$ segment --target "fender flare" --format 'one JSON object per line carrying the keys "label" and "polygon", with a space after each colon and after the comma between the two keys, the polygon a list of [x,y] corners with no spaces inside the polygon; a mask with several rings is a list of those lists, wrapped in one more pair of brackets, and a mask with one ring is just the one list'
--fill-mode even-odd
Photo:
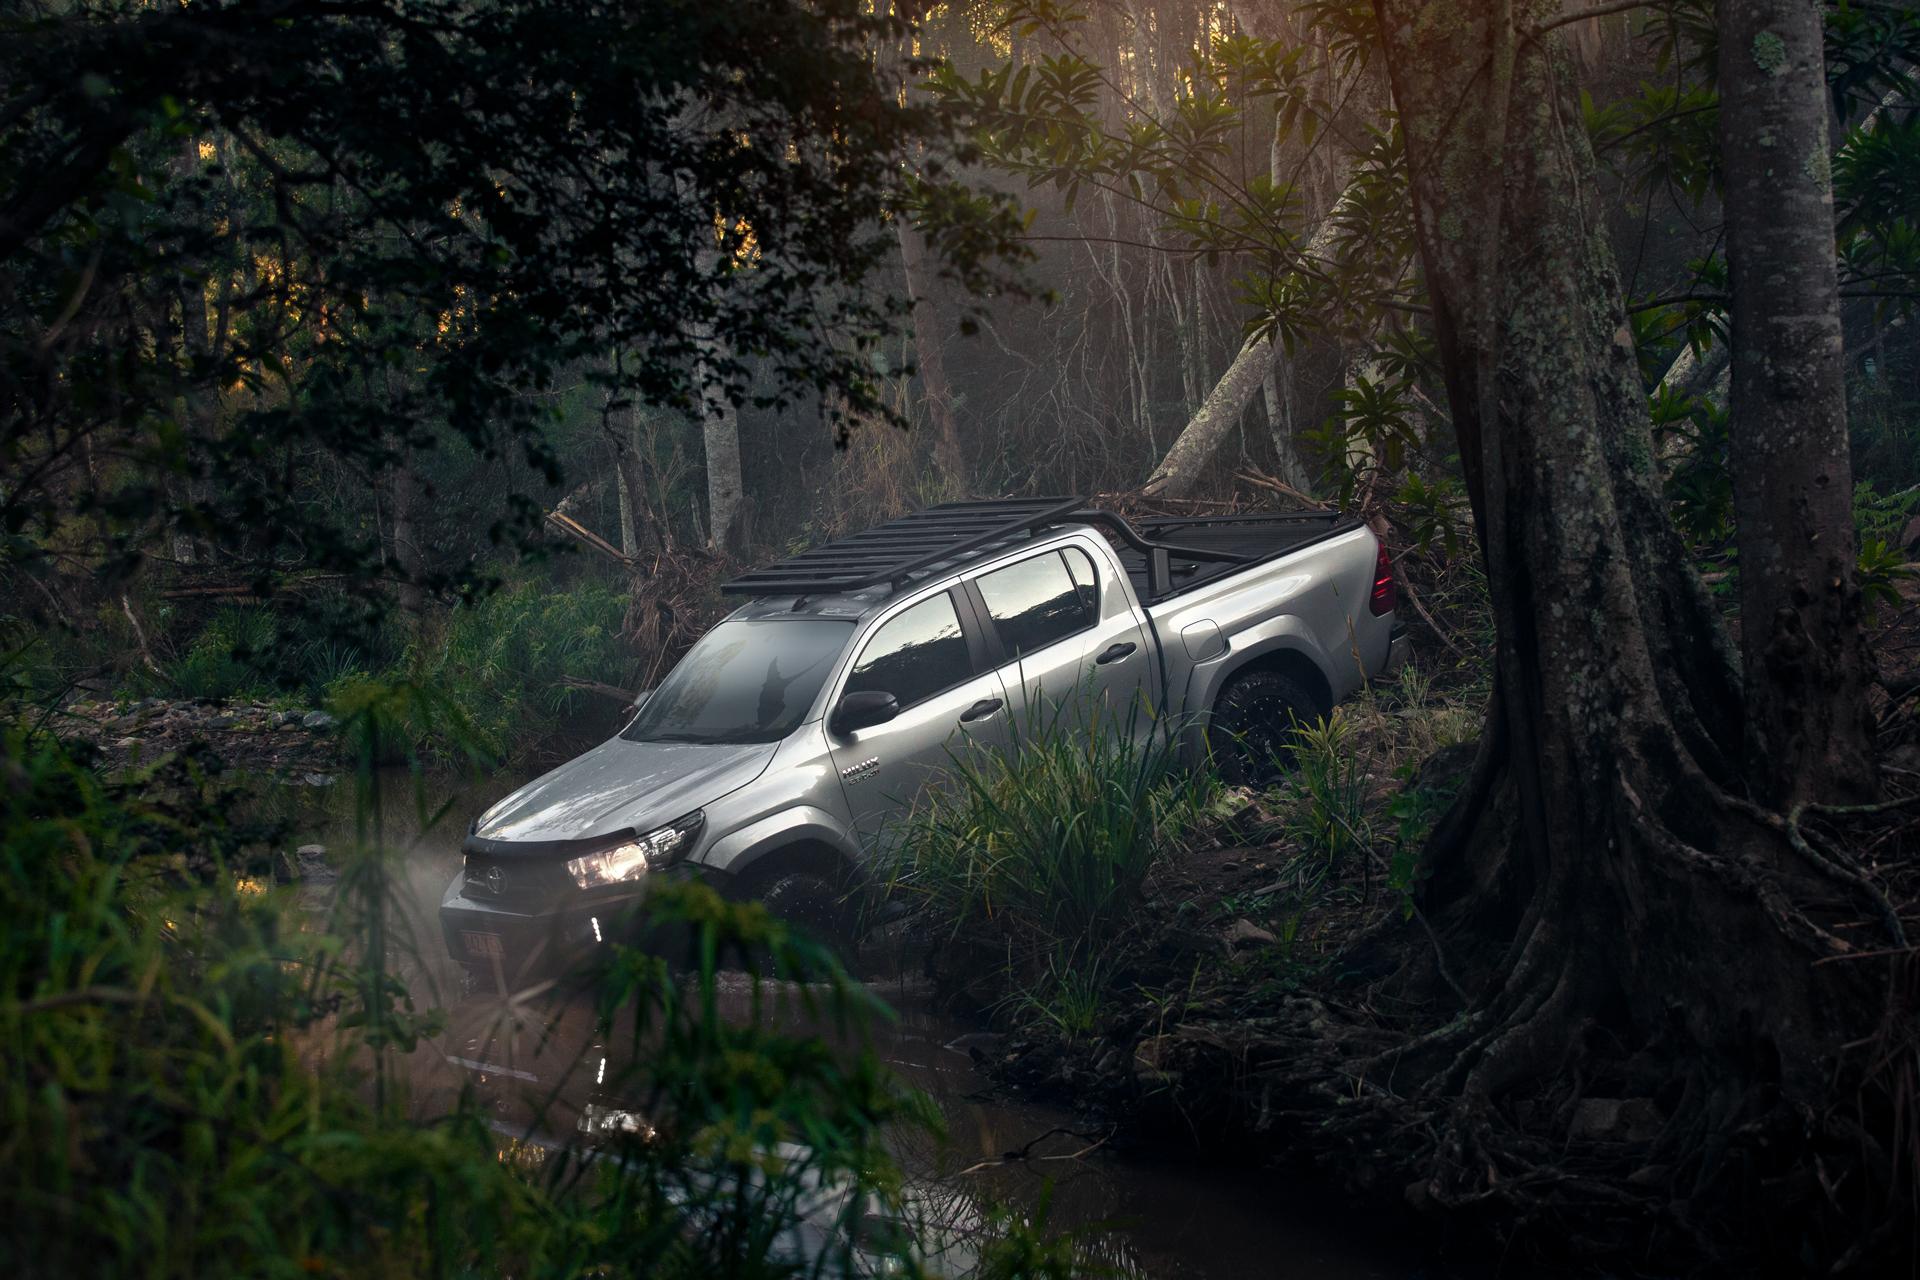
{"label": "fender flare", "polygon": [[1206,756],[1205,735],[1215,705],[1227,685],[1246,669],[1270,665],[1282,655],[1311,668],[1329,709],[1351,690],[1337,680],[1334,665],[1299,618],[1289,615],[1268,620],[1230,635],[1226,652],[1216,659],[1196,665],[1191,672],[1185,698],[1187,713],[1182,731],[1183,753],[1197,760]]}
{"label": "fender flare", "polygon": [[823,846],[838,855],[851,867],[859,864],[858,846],[839,819],[824,809],[804,805],[786,809],[759,819],[718,838],[696,861],[698,865],[734,878],[745,873],[770,854],[795,845]]}

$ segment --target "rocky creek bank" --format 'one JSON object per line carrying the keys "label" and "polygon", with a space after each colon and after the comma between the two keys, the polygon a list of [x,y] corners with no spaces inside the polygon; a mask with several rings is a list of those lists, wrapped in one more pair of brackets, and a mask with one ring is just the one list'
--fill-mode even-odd
{"label": "rocky creek bank", "polygon": [[222,701],[149,697],[130,702],[79,697],[59,709],[50,725],[60,737],[93,745],[110,767],[135,767],[201,743],[228,766],[290,785],[321,787],[334,785],[343,767],[335,716],[321,709],[279,706],[259,701]]}

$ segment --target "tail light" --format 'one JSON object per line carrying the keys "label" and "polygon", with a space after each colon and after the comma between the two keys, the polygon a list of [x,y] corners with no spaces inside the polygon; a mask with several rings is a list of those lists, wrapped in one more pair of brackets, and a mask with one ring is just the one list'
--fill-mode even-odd
{"label": "tail light", "polygon": [[1370,612],[1376,616],[1383,616],[1394,611],[1397,604],[1397,590],[1391,559],[1383,542],[1379,546],[1376,561],[1374,582],[1370,599]]}

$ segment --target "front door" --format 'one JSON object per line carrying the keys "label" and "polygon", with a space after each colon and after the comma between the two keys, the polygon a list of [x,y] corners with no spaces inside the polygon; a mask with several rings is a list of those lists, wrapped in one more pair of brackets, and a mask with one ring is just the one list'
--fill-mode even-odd
{"label": "front door", "polygon": [[986,750],[1008,750],[1010,717],[1006,691],[994,671],[977,669],[951,594],[944,592],[916,603],[882,623],[866,641],[833,701],[853,692],[883,691],[894,696],[901,710],[892,721],[847,733],[828,731],[831,750],[862,845],[869,850],[890,850],[934,787],[950,783],[953,764]]}

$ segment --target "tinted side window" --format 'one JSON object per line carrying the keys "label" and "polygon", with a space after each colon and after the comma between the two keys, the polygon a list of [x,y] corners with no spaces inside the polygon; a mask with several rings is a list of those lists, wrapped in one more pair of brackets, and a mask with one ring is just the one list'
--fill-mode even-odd
{"label": "tinted side window", "polygon": [[1034,651],[1086,628],[1092,621],[1091,613],[1058,552],[1051,552],[981,576],[976,582],[1000,638],[1010,658]]}
{"label": "tinted side window", "polygon": [[945,592],[913,606],[882,625],[866,645],[849,676],[844,692],[881,691],[893,694],[902,709],[956,684],[973,673],[970,658],[953,603]]}
{"label": "tinted side window", "polygon": [[1086,610],[1089,623],[1097,621],[1100,616],[1098,586],[1098,581],[1093,563],[1087,553],[1077,548],[1068,547],[1062,551],[1077,592]]}

